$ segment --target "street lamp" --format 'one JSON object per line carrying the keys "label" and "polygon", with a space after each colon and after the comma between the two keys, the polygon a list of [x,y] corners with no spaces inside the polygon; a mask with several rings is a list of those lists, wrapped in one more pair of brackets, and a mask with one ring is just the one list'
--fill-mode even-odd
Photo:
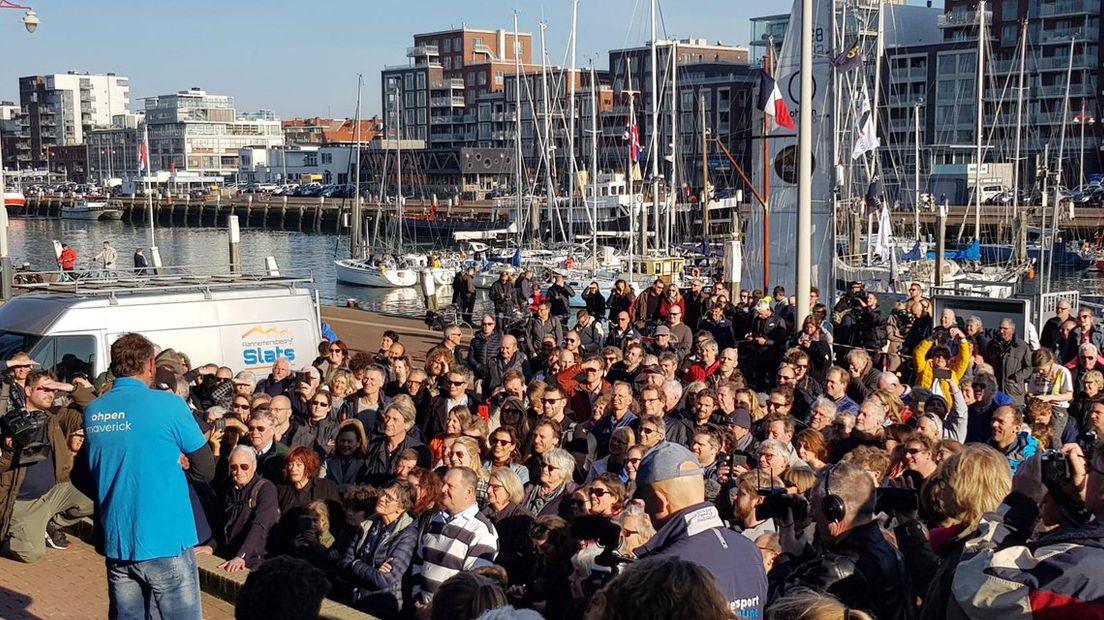
{"label": "street lamp", "polygon": [[1079,187],[1084,186],[1084,168],[1085,146],[1085,125],[1091,126],[1095,123],[1095,119],[1092,115],[1085,113],[1083,106],[1081,113],[1074,117],[1073,123],[1080,125],[1080,160],[1078,181]]}
{"label": "street lamp", "polygon": [[[12,295],[12,271],[8,243],[8,215],[5,195],[3,158],[0,156],[0,299],[5,300],[10,299]],[[0,9],[18,9],[27,11],[21,20],[28,33],[34,33],[40,22],[39,18],[31,7],[19,5],[7,0],[0,0]]]}

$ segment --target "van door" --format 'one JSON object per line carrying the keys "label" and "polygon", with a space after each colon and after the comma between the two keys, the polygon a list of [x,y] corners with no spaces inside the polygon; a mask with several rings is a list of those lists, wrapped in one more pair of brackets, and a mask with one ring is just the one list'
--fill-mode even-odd
{"label": "van door", "polygon": [[70,382],[75,375],[82,374],[91,381],[95,378],[98,345],[94,335],[86,334],[46,336],[39,341],[30,352],[30,356],[41,364],[41,368],[49,370],[62,382]]}

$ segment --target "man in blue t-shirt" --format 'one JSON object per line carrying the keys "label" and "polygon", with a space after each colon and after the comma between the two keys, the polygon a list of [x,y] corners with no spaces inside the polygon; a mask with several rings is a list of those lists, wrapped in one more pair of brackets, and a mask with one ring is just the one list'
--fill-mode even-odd
{"label": "man in blue t-shirt", "polygon": [[[86,443],[74,479],[97,504],[97,526],[103,531],[100,552],[106,557],[111,618],[147,617],[146,610],[156,606],[163,619],[201,619],[202,613],[197,564],[192,548],[199,542],[185,475],[196,481],[210,481],[214,472],[214,459],[206,440],[184,401],[173,393],[149,389],[156,370],[154,345],[142,335],[130,333],[120,336],[111,347],[111,372],[117,378],[111,390],[90,404],[84,412]],[[185,473],[181,457],[186,455],[189,466]]]}

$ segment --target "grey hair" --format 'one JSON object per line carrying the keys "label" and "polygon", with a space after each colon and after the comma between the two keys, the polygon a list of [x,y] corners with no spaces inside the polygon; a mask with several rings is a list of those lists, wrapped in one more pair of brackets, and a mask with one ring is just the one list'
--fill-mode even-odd
{"label": "grey hair", "polygon": [[229,453],[228,459],[232,459],[235,454],[245,454],[255,466],[257,463],[257,455],[256,450],[252,447],[244,445],[236,445]]}
{"label": "grey hair", "polygon": [[755,306],[755,311],[758,312],[771,309],[770,304],[764,301],[759,301]]}
{"label": "grey hair", "polygon": [[813,403],[811,409],[815,410],[819,408],[824,408],[829,412],[829,416],[834,419],[838,411],[838,407],[835,402],[828,398],[823,396],[816,399]]}
{"label": "grey hair", "polygon": [[787,444],[779,440],[773,439],[766,439],[759,444],[757,452],[761,453],[764,449],[771,448],[783,456],[789,455],[791,447]]}
{"label": "grey hair", "polygon": [[254,420],[263,421],[270,425],[275,425],[276,421],[274,416],[269,409],[254,410],[250,416],[250,420]]}
{"label": "grey hair", "polygon": [[684,392],[682,384],[676,380],[665,380],[662,385],[662,390],[665,397],[669,394],[673,396],[675,401],[680,400]]}
{"label": "grey hair", "polygon": [[490,475],[490,479],[497,480],[505,489],[509,495],[510,501],[520,504],[524,499],[524,486],[518,474],[509,467],[498,467]]}
{"label": "grey hair", "polygon": [[983,327],[983,321],[979,316],[975,315],[970,315],[966,320],[966,326],[976,325],[978,328]]}
{"label": "grey hair", "polygon": [[1090,342],[1085,343],[1080,345],[1079,349],[1079,353],[1083,353],[1089,355],[1096,356],[1099,352],[1097,348],[1094,344]]}
{"label": "grey hair", "polygon": [[210,407],[205,410],[208,415],[213,415],[219,417],[223,417],[227,414],[227,410],[221,406],[216,405]]}
{"label": "grey hair", "polygon": [[551,465],[564,472],[565,477],[570,478],[575,468],[576,464],[574,457],[568,452],[561,448],[556,448],[545,454],[543,458],[544,462]]}

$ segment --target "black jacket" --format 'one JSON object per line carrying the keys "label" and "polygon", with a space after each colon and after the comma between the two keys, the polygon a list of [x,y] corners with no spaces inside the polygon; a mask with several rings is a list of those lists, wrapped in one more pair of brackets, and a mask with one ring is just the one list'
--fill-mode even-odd
{"label": "black jacket", "polygon": [[582,294],[588,314],[596,320],[600,320],[604,318],[606,314],[606,309],[607,305],[605,297],[599,291],[592,293],[588,291]]}
{"label": "black jacket", "polygon": [[499,549],[495,562],[507,569],[510,584],[514,585],[527,583],[530,577],[534,560],[534,553],[529,530],[535,518],[523,507],[511,502],[501,511],[496,511],[488,504],[481,512],[494,525],[499,538]]}
{"label": "black jacket", "polygon": [[496,314],[507,314],[516,308],[518,304],[518,293],[517,289],[512,282],[498,280],[492,284],[489,293],[489,298],[493,303]]}
{"label": "black jacket", "polygon": [[546,292],[546,297],[550,303],[552,316],[567,316],[570,312],[570,301],[574,294],[574,290],[568,285],[561,286],[557,284],[553,284]]}
{"label": "black jacket", "polygon": [[420,441],[408,434],[394,452],[389,452],[387,448],[387,437],[376,437],[369,443],[363,476],[363,481],[378,488],[382,488],[395,478],[395,472],[399,455],[407,449],[414,449],[418,454],[417,466],[427,468],[431,465],[429,449]]}
{"label": "black jacket", "polygon": [[1007,342],[998,337],[990,340],[984,354],[985,359],[993,368],[999,389],[1013,399],[1013,405],[1020,406],[1024,405],[1025,383],[1032,371],[1031,354],[1031,349],[1024,341],[1015,336],[1012,341]]}
{"label": "black jacket", "polygon": [[496,330],[488,336],[481,331],[472,338],[467,359],[467,364],[472,370],[477,378],[485,380],[490,377],[490,367],[498,356],[502,346],[502,334]]}
{"label": "black jacket", "polygon": [[271,482],[255,474],[252,481],[240,489],[235,489],[232,482],[228,482],[227,487],[222,495],[222,525],[218,532],[217,540],[218,544],[217,555],[227,559],[238,557],[244,559],[248,568],[253,569],[260,565],[266,557],[266,550],[269,534],[279,519],[279,512],[276,488]]}
{"label": "black jacket", "polygon": [[857,527],[815,556],[797,565],[783,580],[779,589],[773,589],[776,596],[784,596],[787,591],[800,586],[834,595],[850,608],[870,612],[880,620],[909,620],[915,616],[914,595],[904,560],[901,555],[885,538],[877,523],[873,522]]}

